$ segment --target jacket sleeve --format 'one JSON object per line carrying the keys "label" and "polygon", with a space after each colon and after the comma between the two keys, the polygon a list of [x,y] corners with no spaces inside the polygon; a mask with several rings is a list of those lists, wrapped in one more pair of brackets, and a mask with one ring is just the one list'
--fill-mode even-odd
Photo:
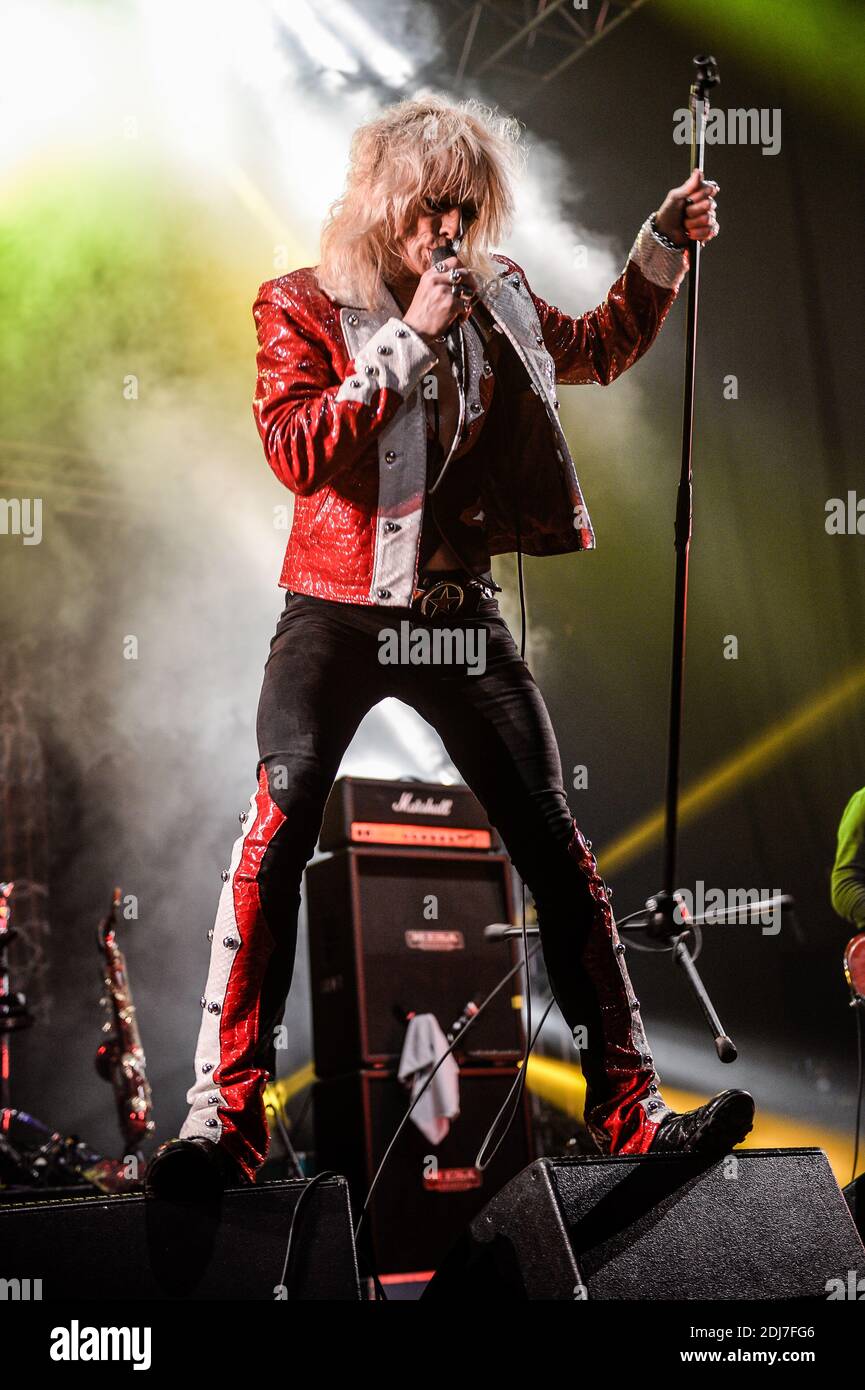
{"label": "jacket sleeve", "polygon": [[861,789],[848,803],[839,825],[836,857],[831,876],[831,903],[836,913],[854,925],[857,930],[865,930],[865,789]]}
{"label": "jacket sleeve", "polygon": [[349,364],[344,378],[340,381],[323,328],[319,334],[276,281],[263,284],[252,309],[259,345],[256,359],[258,372],[253,411],[268,463],[281,482],[296,494],[308,496],[328,484],[336,474],[352,466],[387,424],[437,359],[433,349],[412,329],[394,316],[377,330]]}
{"label": "jacket sleeve", "polygon": [[544,343],[555,364],[557,382],[564,384],[610,384],[641,357],[652,344],[677,294],[688,268],[686,254],[665,248],[652,233],[648,218],[637,236],[624,269],[611,287],[604,303],[579,317],[571,317],[532,293],[532,297],[539,316]]}

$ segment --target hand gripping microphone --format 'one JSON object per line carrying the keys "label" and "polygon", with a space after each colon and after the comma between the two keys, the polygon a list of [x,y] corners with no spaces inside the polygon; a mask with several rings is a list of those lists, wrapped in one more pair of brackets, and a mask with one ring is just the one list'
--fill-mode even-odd
{"label": "hand gripping microphone", "polygon": [[458,254],[458,249],[452,241],[448,240],[441,246],[433,248],[431,256],[432,264],[437,265],[450,258]]}
{"label": "hand gripping microphone", "polygon": [[[446,343],[451,361],[458,367],[461,363],[460,339],[458,321],[454,320],[443,335]],[[458,254],[457,248],[450,239],[442,246],[433,248],[431,259],[433,265],[438,266],[446,260]]]}

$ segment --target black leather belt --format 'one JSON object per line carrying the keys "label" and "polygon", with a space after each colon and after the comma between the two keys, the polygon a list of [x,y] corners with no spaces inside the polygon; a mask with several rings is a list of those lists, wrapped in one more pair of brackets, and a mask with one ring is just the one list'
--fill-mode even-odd
{"label": "black leather belt", "polygon": [[413,595],[411,607],[426,617],[440,617],[474,612],[482,601],[493,597],[500,589],[489,576],[472,576],[463,571],[442,571],[429,573],[420,577]]}

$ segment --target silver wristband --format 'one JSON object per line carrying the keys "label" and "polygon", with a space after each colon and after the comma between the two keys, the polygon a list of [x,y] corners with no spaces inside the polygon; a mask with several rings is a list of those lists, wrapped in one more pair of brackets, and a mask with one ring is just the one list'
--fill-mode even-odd
{"label": "silver wristband", "polygon": [[658,229],[656,218],[656,214],[652,213],[650,220],[650,229],[653,236],[667,249],[681,253],[686,250],[686,246],[681,246],[675,243]]}

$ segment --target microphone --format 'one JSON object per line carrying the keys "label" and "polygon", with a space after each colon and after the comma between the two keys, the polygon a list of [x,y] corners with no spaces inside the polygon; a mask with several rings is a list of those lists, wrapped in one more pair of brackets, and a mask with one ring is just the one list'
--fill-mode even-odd
{"label": "microphone", "polygon": [[[469,292],[461,292],[461,297],[465,300],[474,300],[471,310],[467,317],[479,330],[482,323],[486,325],[486,332],[493,321],[490,314],[483,300]],[[448,241],[444,246],[433,248],[431,259],[432,264],[439,265],[445,260],[458,254],[461,238],[457,237],[456,241]],[[456,327],[454,323],[446,334],[449,343]],[[480,335],[485,337],[485,331]]]}
{"label": "microphone", "polygon": [[[483,934],[486,941],[499,941],[516,937],[522,938],[523,932],[523,927],[500,923],[494,923],[486,926]],[[539,935],[539,927],[528,925],[526,929],[526,936]]]}
{"label": "microphone", "polygon": [[[442,246],[433,248],[431,255],[431,263],[437,266],[447,259],[458,255],[461,238],[457,238],[455,242],[450,240]],[[474,296],[471,291],[462,289],[457,285],[458,297],[464,300],[472,300]]]}
{"label": "microphone", "polygon": [[457,248],[451,240],[447,240],[443,246],[433,248],[431,258],[433,264],[438,265],[445,260],[457,255]]}
{"label": "microphone", "polygon": [[[454,321],[442,336],[447,345],[450,358],[453,363],[459,364],[461,359],[458,323]],[[443,246],[432,248],[431,263],[437,266],[449,258],[457,255],[457,248],[452,241],[448,240]]]}

